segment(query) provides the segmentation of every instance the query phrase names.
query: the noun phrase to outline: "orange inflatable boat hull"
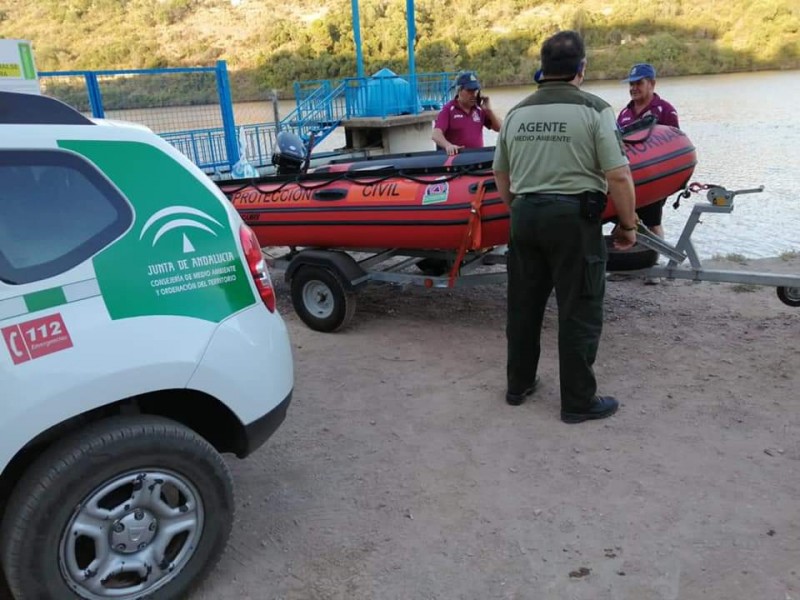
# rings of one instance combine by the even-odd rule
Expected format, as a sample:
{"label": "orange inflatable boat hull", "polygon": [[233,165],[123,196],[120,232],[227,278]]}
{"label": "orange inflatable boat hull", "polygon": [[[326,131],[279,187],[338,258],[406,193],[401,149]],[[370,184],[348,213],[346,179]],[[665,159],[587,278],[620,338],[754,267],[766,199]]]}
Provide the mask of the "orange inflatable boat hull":
{"label": "orange inflatable boat hull", "polygon": [[[509,235],[509,215],[498,194],[491,169],[493,147],[462,152],[452,158],[441,152],[426,152],[374,157],[360,161],[335,161],[302,175],[274,176],[255,179],[219,181],[219,186],[254,231],[263,247],[280,246],[366,249],[392,248],[405,249],[459,249],[464,243],[467,230],[471,230],[469,249],[507,244]],[[678,129],[656,125],[650,129],[638,131],[624,137],[626,152],[629,158],[636,188],[637,206],[644,206],[675,193],[686,185],[696,165],[696,152],[688,137]],[[607,221],[615,215],[613,202],[609,202],[603,217]]]}

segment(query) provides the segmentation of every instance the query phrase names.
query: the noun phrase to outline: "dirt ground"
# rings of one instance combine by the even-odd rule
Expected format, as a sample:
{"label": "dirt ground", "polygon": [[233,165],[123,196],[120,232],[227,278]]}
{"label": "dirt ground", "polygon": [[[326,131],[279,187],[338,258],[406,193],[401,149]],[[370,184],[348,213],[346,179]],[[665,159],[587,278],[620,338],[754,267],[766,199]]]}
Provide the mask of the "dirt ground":
{"label": "dirt ground", "polygon": [[[297,382],[287,421],[264,448],[245,461],[230,459],[237,486],[237,518],[230,544],[219,564],[189,600],[696,600],[800,600],[800,309],[783,306],[772,288],[677,282],[645,286],[640,278],[613,278],[608,284],[605,327],[596,369],[602,392],[615,395],[624,403],[618,415],[604,421],[565,426],[559,419],[556,310],[552,305],[545,320],[540,390],[520,408],[504,403],[504,285],[446,291],[373,286],[361,292],[352,327],[335,335],[312,332],[293,314],[286,286],[279,284],[279,305],[291,331]],[[800,273],[800,258],[722,264],[726,267]]]}
{"label": "dirt ground", "polygon": [[[520,408],[504,404],[504,285],[449,291],[372,287],[362,292],[353,326],[338,334],[318,334],[305,327],[293,313],[286,288],[281,288],[280,305],[293,337],[297,387],[288,419],[270,443],[247,461],[231,461],[238,487],[238,516],[230,546],[218,566],[191,600],[395,600],[585,599],[589,600],[800,599],[800,309],[783,306],[772,288],[681,282],[645,286],[639,277],[608,281],[605,329],[596,366],[602,393],[615,394],[624,404],[618,415],[604,421],[565,426],[559,419],[555,306],[550,306],[545,323],[540,390]],[[800,259],[752,261],[745,269],[800,273]]]}

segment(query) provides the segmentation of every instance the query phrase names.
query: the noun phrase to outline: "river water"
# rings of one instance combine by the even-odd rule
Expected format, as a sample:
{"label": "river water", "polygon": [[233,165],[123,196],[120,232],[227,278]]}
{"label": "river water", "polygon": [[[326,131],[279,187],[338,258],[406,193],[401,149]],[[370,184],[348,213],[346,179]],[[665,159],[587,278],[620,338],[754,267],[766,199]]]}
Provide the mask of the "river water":
{"label": "river water", "polygon": [[[692,238],[701,257],[734,253],[750,257],[774,256],[786,251],[800,251],[800,113],[797,109],[797,100],[800,96],[800,72],[770,72],[766,73],[667,78],[657,80],[656,90],[678,109],[681,126],[697,148],[698,163],[692,181],[722,185],[731,190],[765,186],[763,193],[735,197],[732,214],[706,214]],[[670,202],[665,206],[664,223],[666,239],[676,241],[690,212],[691,205],[699,196],[693,196],[692,202],[683,201],[679,210],[673,210]],[[604,98],[618,111],[628,101],[627,84],[612,82],[587,84],[586,89]]]}
{"label": "river water", "polygon": [[[765,186],[764,193],[737,196],[732,214],[706,214],[692,237],[699,256],[706,258],[716,255],[738,254],[752,258],[775,256],[788,251],[800,252],[800,111],[797,106],[800,95],[800,72],[791,71],[666,78],[657,80],[656,91],[677,108],[682,128],[697,147],[698,163],[692,181],[722,185],[731,190]],[[494,109],[502,116],[521,99],[535,90],[535,85],[485,89],[485,95],[491,96]],[[585,83],[584,89],[605,98],[617,112],[629,101],[627,84],[615,81]],[[700,196],[681,201],[680,209],[674,210],[669,200],[664,213],[664,224],[667,240],[676,241],[691,211],[691,206]],[[344,132],[338,129],[319,147],[322,151],[344,146]],[[261,104],[259,120],[272,120],[272,105]],[[293,108],[293,102],[281,102],[280,112],[283,117]],[[487,146],[495,143],[496,133],[487,131],[484,139]],[[247,106],[237,105],[237,122]]]}

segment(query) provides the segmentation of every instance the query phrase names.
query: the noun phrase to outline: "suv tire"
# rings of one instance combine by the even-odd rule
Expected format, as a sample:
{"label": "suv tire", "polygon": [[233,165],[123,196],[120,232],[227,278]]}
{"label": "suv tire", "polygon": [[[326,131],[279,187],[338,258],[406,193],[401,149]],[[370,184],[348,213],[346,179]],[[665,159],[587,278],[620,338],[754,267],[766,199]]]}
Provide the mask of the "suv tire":
{"label": "suv tire", "polygon": [[[207,441],[179,423],[160,417],[139,415],[114,417],[93,423],[51,446],[35,461],[13,491],[0,528],[0,557],[10,589],[18,600],[46,598],[117,599],[149,598],[163,600],[180,598],[209,572],[226,545],[234,517],[233,481],[225,461]],[[120,587],[130,586],[131,593],[120,595]],[[143,575],[133,573],[136,563],[141,567]],[[108,586],[101,582],[105,572]]]}

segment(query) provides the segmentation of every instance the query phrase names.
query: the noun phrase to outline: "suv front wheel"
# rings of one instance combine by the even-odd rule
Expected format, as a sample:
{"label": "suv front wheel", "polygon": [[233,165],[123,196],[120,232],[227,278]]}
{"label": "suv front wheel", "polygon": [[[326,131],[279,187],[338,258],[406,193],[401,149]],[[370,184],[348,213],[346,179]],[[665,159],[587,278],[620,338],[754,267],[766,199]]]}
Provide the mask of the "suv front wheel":
{"label": "suv front wheel", "polygon": [[7,506],[0,529],[0,557],[8,583],[17,600],[47,598],[96,600],[145,598],[172,599],[181,597],[208,572],[225,548],[232,524],[234,507],[232,478],[224,460],[207,441],[177,422],[154,416],[113,417],[93,424],[56,443],[41,455],[16,486]]}

